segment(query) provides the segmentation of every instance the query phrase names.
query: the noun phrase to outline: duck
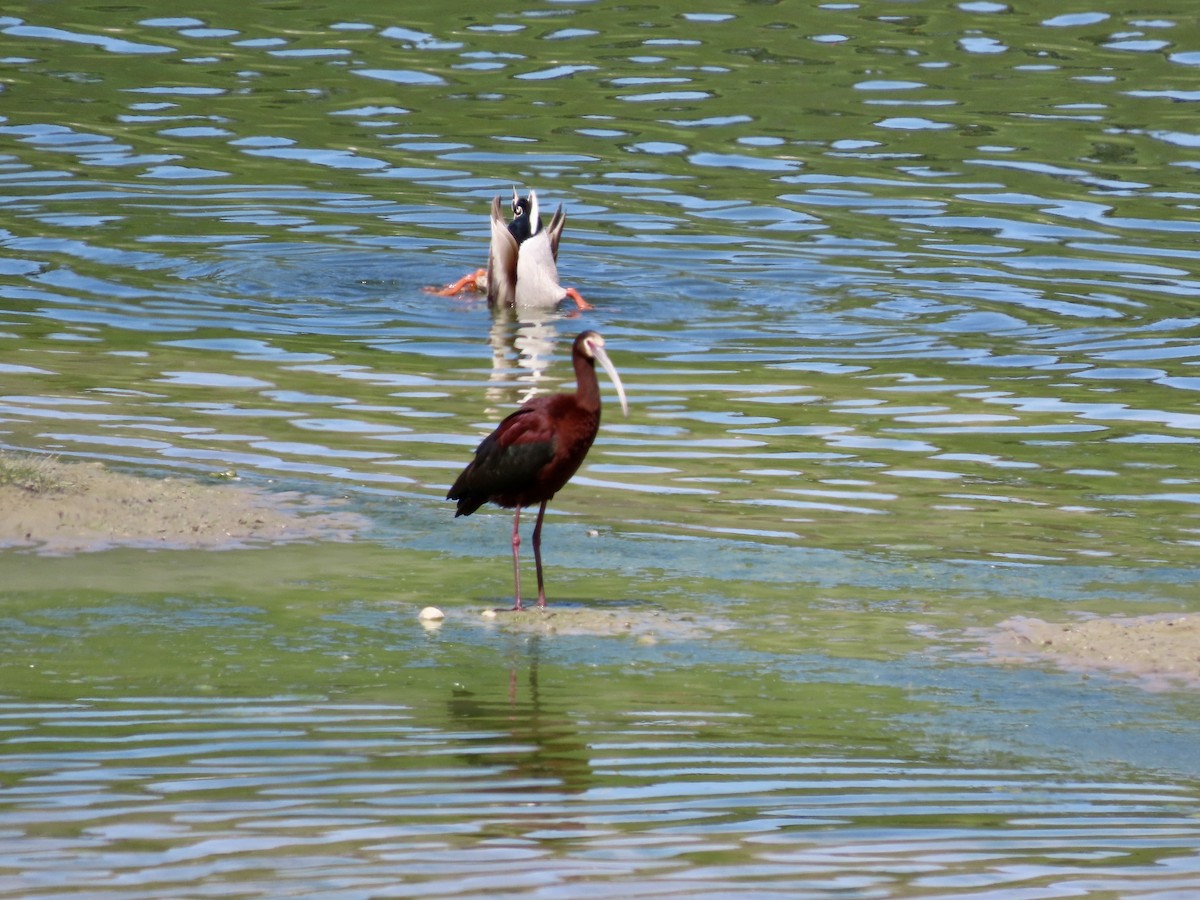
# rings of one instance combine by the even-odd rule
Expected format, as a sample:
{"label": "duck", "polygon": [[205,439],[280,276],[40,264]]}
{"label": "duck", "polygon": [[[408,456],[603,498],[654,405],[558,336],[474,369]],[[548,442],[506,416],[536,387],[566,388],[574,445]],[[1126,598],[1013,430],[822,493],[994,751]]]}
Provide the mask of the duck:
{"label": "duck", "polygon": [[428,290],[440,296],[455,296],[467,290],[485,292],[490,307],[524,307],[545,308],[570,298],[580,311],[593,308],[574,287],[560,284],[557,267],[557,254],[566,216],[560,203],[547,226],[543,226],[536,191],[531,189],[526,197],[520,197],[515,187],[509,207],[513,218],[506,223],[500,195],[492,199],[490,218],[491,236],[487,269],[477,270],[442,288]]}

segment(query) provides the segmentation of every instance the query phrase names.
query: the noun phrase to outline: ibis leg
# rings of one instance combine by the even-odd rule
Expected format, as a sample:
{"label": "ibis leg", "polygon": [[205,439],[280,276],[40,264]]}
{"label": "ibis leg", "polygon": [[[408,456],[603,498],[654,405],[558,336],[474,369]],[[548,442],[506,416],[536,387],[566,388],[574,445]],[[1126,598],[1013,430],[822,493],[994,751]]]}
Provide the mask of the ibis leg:
{"label": "ibis leg", "polygon": [[541,502],[532,538],[537,576],[538,594],[537,603],[540,608],[545,608],[546,602],[541,555],[541,530],[547,501]]}
{"label": "ibis leg", "polygon": [[520,545],[519,522],[521,507],[517,506],[515,510],[512,535],[513,568],[514,572],[514,589],[515,601],[514,610],[521,610],[522,606],[520,592],[520,578],[519,549]]}

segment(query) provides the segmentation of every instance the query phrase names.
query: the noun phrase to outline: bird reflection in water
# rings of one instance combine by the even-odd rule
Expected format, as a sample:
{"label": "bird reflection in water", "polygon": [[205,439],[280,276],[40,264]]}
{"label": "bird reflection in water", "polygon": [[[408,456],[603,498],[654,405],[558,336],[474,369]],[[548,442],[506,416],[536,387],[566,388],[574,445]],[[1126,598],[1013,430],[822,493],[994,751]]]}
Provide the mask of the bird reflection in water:
{"label": "bird reflection in water", "polygon": [[534,314],[520,312],[512,308],[497,308],[489,332],[493,363],[486,398],[492,403],[503,404],[515,401],[522,403],[547,390],[547,369],[560,337],[555,322],[562,317],[551,311],[544,311]]}
{"label": "bird reflection in water", "polygon": [[[539,671],[540,636],[520,637],[520,646],[514,646],[508,670],[507,698],[497,696],[499,684],[495,681],[477,691],[456,684],[448,704],[449,717],[473,735],[472,740],[479,750],[462,752],[462,758],[471,765],[490,768],[502,765],[507,769],[505,780],[517,791],[551,791],[578,794],[591,788],[594,782],[589,746],[569,713],[557,708],[545,698]],[[547,822],[540,822],[539,827],[547,827]]]}

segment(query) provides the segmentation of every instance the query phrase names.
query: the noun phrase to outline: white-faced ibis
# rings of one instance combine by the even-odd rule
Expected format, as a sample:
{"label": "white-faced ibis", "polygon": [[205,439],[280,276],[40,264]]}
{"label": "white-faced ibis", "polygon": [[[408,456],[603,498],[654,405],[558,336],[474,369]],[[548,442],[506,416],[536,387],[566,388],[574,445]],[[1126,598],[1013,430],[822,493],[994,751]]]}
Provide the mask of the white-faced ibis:
{"label": "white-faced ibis", "polygon": [[456,516],[470,515],[487,501],[515,510],[512,533],[515,603],[514,609],[521,610],[519,551],[519,524],[521,508],[541,504],[532,536],[538,584],[538,607],[544,607],[546,603],[540,546],[542,524],[547,502],[569,481],[584,460],[598,431],[602,402],[594,363],[600,362],[615,386],[625,415],[629,412],[622,383],[605,350],[604,338],[590,329],[579,334],[573,344],[572,358],[577,383],[576,392],[534,397],[502,421],[496,429],[479,444],[474,457],[450,488],[446,499],[458,500]]}
{"label": "white-faced ibis", "polygon": [[444,296],[452,296],[469,289],[486,291],[490,306],[548,307],[570,297],[580,310],[592,308],[573,287],[564,287],[559,282],[556,260],[566,216],[560,203],[548,227],[543,227],[535,191],[531,190],[527,197],[520,198],[514,188],[510,206],[513,216],[511,221],[505,222],[499,195],[493,198],[490,217],[491,233],[488,268],[474,271],[455,282],[432,292]]}

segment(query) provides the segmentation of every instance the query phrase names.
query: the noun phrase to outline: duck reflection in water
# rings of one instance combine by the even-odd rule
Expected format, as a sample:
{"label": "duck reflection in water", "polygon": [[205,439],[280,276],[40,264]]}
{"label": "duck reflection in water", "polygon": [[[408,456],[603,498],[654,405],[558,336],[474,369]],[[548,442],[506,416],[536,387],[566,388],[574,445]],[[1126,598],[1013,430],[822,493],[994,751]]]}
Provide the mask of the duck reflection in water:
{"label": "duck reflection in water", "polygon": [[521,404],[547,390],[547,369],[560,339],[555,323],[560,317],[552,311],[539,314],[527,314],[512,308],[497,308],[488,334],[492,352],[492,369],[485,397],[494,404],[505,404],[515,401]]}
{"label": "duck reflection in water", "polygon": [[520,197],[514,187],[510,207],[513,218],[506,223],[499,194],[493,198],[490,216],[491,234],[487,269],[479,269],[440,289],[426,289],[440,296],[454,296],[469,290],[486,293],[490,307],[543,308],[552,308],[565,299],[571,299],[580,310],[592,308],[574,287],[564,287],[559,281],[557,266],[558,251],[566,216],[560,203],[547,227],[541,221],[536,192],[531,189],[527,197]]}

